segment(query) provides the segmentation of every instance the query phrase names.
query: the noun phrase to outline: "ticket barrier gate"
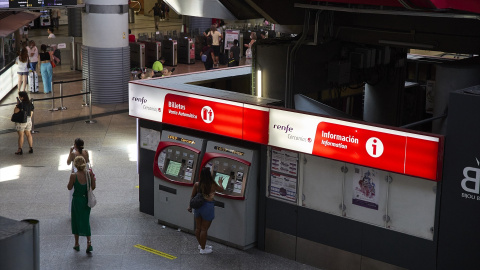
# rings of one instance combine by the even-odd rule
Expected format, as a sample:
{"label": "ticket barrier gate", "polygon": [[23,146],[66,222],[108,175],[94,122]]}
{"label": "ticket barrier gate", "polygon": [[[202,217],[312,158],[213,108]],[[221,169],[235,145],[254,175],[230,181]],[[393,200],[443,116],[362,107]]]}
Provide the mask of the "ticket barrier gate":
{"label": "ticket barrier gate", "polygon": [[144,42],[145,46],[145,50],[146,66],[151,68],[152,67],[154,62],[160,59],[161,55],[162,43],[159,41],[147,41],[149,42]]}
{"label": "ticket barrier gate", "polygon": [[178,61],[179,63],[188,64],[194,64],[195,62],[195,44],[192,38],[187,37],[183,37],[178,40]]}
{"label": "ticket barrier gate", "polygon": [[132,68],[136,67],[140,68],[144,68],[146,67],[145,58],[145,44],[136,42],[136,43],[131,42],[129,43],[130,49],[130,65]]}
{"label": "ticket barrier gate", "polygon": [[176,40],[169,38],[170,39],[165,39],[162,43],[161,51],[161,55],[165,58],[165,65],[170,66],[177,66],[177,40]]}

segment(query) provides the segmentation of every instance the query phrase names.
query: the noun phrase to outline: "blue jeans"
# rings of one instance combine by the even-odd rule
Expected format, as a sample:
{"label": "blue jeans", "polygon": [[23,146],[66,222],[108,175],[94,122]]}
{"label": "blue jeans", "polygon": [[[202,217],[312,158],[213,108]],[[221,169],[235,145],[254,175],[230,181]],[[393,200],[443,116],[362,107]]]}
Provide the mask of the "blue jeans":
{"label": "blue jeans", "polygon": [[51,87],[53,72],[52,65],[49,63],[41,63],[41,72],[44,89],[44,93],[49,93],[52,91]]}
{"label": "blue jeans", "polygon": [[30,66],[33,71],[36,71],[36,67],[38,62],[30,62]]}

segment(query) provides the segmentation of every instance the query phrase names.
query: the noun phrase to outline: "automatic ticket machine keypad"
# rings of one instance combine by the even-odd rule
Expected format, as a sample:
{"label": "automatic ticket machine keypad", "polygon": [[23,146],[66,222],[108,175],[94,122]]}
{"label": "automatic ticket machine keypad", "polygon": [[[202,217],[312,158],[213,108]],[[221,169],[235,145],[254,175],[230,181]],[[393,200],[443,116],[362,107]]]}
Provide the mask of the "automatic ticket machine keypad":
{"label": "automatic ticket machine keypad", "polygon": [[[249,166],[245,164],[238,161],[227,158],[215,158],[209,161],[206,166],[211,168],[213,172],[213,176],[216,183],[221,186],[226,190],[223,193],[227,195],[243,197],[244,195],[248,172]],[[220,185],[220,180],[221,178],[223,181]]]}
{"label": "automatic ticket machine keypad", "polygon": [[165,176],[171,180],[177,181],[181,182],[192,183],[195,177],[196,165],[198,158],[198,154],[188,149],[182,147],[176,146],[170,146],[163,149],[158,158],[158,166],[160,170]]}

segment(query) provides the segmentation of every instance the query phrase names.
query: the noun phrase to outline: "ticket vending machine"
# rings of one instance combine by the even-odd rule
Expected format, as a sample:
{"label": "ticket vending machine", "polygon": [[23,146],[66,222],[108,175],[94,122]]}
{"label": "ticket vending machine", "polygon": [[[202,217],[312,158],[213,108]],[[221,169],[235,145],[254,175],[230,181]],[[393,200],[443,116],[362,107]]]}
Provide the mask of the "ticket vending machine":
{"label": "ticket vending machine", "polygon": [[145,49],[146,67],[152,68],[154,62],[160,59],[161,55],[161,44],[163,44],[159,41],[147,41],[149,42],[145,42]]}
{"label": "ticket vending machine", "polygon": [[164,131],[162,134],[154,159],[154,166],[153,170],[154,176],[154,217],[158,219],[159,223],[191,232],[194,232],[194,218],[192,214],[186,210],[188,206],[192,190],[195,180],[195,176],[199,174],[200,163],[204,149],[204,140],[187,135]]}
{"label": "ticket vending machine", "polygon": [[131,42],[129,43],[130,49],[130,66],[133,68],[144,68],[145,66],[145,44],[143,43],[137,43]]}
{"label": "ticket vending machine", "polygon": [[176,40],[169,38],[170,39],[165,39],[162,44],[161,53],[162,55],[165,59],[165,65],[170,66],[177,66],[177,40]]}
{"label": "ticket vending machine", "polygon": [[223,177],[223,185],[225,192],[216,194],[215,199],[215,219],[210,228],[208,233],[210,237],[218,241],[240,249],[247,249],[254,246],[256,241],[257,199],[258,153],[257,151],[211,141],[210,140],[207,144],[201,167],[210,167],[213,173],[214,180],[219,184],[219,179]]}
{"label": "ticket vending machine", "polygon": [[195,62],[195,44],[192,38],[187,37],[183,37],[178,40],[178,61],[179,63],[188,64],[194,64]]}

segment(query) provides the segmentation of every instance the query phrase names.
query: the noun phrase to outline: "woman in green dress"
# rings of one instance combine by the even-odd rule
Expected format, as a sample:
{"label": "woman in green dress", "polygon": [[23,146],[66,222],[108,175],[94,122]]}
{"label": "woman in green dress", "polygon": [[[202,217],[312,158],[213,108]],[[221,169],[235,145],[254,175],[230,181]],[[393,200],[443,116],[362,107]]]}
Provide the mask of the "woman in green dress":
{"label": "woman in green dress", "polygon": [[69,182],[67,186],[68,190],[74,189],[71,213],[71,222],[72,232],[75,238],[75,244],[73,248],[77,251],[80,251],[79,236],[87,236],[87,247],[86,252],[89,253],[93,250],[91,243],[91,230],[89,220],[91,208],[87,205],[88,201],[87,196],[87,182],[86,173],[90,175],[92,191],[96,188],[96,183],[94,175],[91,171],[86,171],[86,163],[84,157],[78,155],[74,160],[74,165],[78,171],[71,174]]}

